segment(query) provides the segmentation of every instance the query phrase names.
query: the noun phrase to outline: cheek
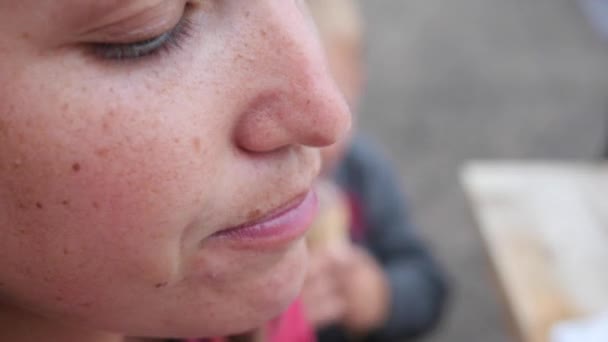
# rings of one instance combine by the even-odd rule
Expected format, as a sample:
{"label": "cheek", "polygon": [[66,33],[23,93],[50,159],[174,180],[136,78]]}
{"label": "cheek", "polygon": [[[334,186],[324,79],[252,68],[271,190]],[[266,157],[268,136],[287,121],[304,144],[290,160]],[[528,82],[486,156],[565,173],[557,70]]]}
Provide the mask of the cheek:
{"label": "cheek", "polygon": [[[205,179],[215,177],[214,159],[217,155],[207,149],[207,139],[214,139],[211,133],[192,129],[190,117],[173,104],[170,111],[158,106],[152,108],[129,102],[113,95],[110,90],[98,89],[94,95],[83,90],[58,93],[29,83],[3,92],[0,105],[0,222],[3,233],[11,237],[0,241],[0,249],[5,251],[1,267],[16,268],[23,263],[34,273],[45,273],[40,282],[69,279],[73,284],[114,274],[148,283],[165,281],[176,273],[175,259],[179,257],[180,237],[183,229],[204,203],[208,189]],[[18,89],[30,89],[29,94],[20,93]],[[28,97],[38,101],[16,101]]]}
{"label": "cheek", "polygon": [[180,277],[181,246],[183,230],[212,196],[215,191],[209,179],[217,178],[222,164],[222,149],[217,145],[210,149],[209,141],[221,141],[219,133],[214,133],[214,125],[194,117],[197,113],[181,108],[172,101],[142,105],[118,98],[102,87],[93,94],[71,90],[60,93],[32,84],[23,84],[9,89],[0,89],[0,246],[0,301],[5,301],[7,295],[19,305],[53,315],[89,317],[96,312],[125,312],[129,310],[123,303],[133,303],[133,293],[142,294],[137,298],[155,299],[158,284],[170,283]]}

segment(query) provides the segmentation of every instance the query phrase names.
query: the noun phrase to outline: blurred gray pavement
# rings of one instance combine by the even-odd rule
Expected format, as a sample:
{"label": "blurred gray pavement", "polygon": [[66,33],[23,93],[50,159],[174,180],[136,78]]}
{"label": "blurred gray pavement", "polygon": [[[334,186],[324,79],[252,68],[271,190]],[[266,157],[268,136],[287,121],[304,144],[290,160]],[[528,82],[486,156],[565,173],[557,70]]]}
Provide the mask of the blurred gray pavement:
{"label": "blurred gray pavement", "polygon": [[360,128],[382,144],[394,158],[409,197],[414,220],[450,273],[454,289],[450,312],[437,333],[424,340],[435,342],[486,342],[513,341],[503,307],[468,206],[459,184],[458,169],[469,159],[501,158],[570,159],[593,160],[601,153],[608,123],[608,44],[597,37],[588,26],[576,0],[361,0],[367,21],[368,90],[361,106]]}

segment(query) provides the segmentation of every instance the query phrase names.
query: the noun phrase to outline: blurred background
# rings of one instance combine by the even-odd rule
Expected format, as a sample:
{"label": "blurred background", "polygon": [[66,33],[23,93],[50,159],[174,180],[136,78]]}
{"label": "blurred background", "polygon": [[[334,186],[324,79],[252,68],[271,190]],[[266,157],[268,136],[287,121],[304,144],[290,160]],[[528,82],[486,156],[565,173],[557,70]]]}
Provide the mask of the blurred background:
{"label": "blurred background", "polygon": [[438,330],[423,341],[444,342],[451,341],[512,341],[506,313],[491,275],[491,270],[467,201],[460,186],[459,169],[466,160],[491,158],[512,159],[551,159],[594,160],[602,154],[608,118],[608,42],[593,31],[576,0],[375,0],[360,2],[366,22],[367,89],[363,97],[359,119],[361,130],[383,145],[393,157],[408,196],[414,221],[450,274],[453,290],[449,313]]}

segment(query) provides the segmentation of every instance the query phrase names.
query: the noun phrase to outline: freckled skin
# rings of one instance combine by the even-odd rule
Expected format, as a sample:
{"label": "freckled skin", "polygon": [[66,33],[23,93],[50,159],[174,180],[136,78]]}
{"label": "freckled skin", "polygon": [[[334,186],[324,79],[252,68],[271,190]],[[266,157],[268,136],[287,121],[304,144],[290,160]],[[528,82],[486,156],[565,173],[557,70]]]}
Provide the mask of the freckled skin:
{"label": "freckled skin", "polygon": [[[0,44],[11,48],[0,52],[0,271],[0,316],[23,307],[47,320],[138,336],[214,336],[244,331],[259,326],[282,311],[299,291],[306,263],[306,250],[303,240],[265,252],[237,250],[220,243],[210,243],[208,237],[219,230],[238,225],[279,206],[310,187],[319,170],[319,147],[331,145],[345,133],[350,121],[347,107],[329,76],[308,18],[293,2],[269,0],[251,1],[226,1],[222,8],[210,13],[214,29],[196,31],[182,47],[164,57],[140,63],[115,64],[83,57],[80,47],[63,44],[68,31],[37,47],[36,35],[53,29],[53,23],[32,23],[30,14],[37,1],[25,0],[13,10],[0,12]],[[26,25],[30,36],[26,43],[20,33]],[[44,52],[55,44],[63,48]]]}
{"label": "freckled skin", "polygon": [[197,137],[193,139],[193,146],[194,150],[196,153],[200,153],[202,150],[201,143],[201,139],[198,137]]}
{"label": "freckled skin", "polygon": [[105,158],[109,155],[110,151],[108,148],[100,148],[95,151],[95,154],[101,158]]}

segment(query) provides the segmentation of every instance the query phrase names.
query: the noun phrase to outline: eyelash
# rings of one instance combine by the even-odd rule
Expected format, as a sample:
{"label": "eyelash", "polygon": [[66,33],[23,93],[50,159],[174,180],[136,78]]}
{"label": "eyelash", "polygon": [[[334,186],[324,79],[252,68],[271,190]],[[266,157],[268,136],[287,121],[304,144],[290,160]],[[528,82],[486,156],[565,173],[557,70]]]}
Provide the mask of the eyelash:
{"label": "eyelash", "polygon": [[92,46],[94,54],[99,57],[106,60],[135,60],[153,56],[165,52],[170,52],[175,48],[180,48],[184,39],[190,37],[192,30],[192,22],[186,13],[178,24],[170,30],[156,37],[137,42],[129,43],[99,43]]}

